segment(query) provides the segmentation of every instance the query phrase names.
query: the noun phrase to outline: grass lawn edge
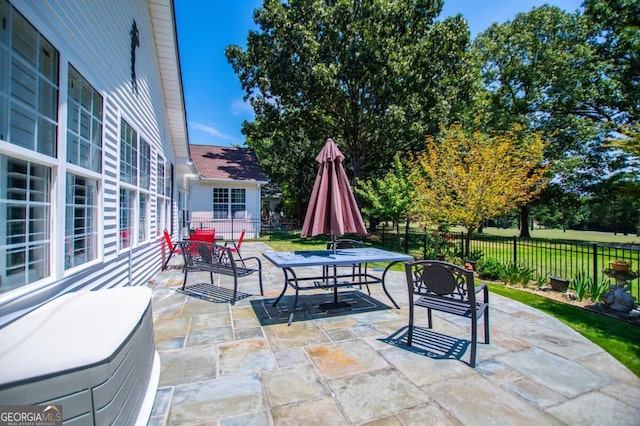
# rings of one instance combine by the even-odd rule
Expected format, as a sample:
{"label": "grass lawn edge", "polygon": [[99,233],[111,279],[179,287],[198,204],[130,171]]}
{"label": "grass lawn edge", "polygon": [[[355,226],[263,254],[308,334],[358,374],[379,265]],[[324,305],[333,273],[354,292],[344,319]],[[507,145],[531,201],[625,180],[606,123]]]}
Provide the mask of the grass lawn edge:
{"label": "grass lawn edge", "polygon": [[513,288],[509,288],[502,284],[488,283],[490,291],[522,303],[546,313],[556,318],[602,348],[604,350],[624,365],[637,376],[640,377],[640,327],[627,322],[606,316],[580,307],[574,306]]}

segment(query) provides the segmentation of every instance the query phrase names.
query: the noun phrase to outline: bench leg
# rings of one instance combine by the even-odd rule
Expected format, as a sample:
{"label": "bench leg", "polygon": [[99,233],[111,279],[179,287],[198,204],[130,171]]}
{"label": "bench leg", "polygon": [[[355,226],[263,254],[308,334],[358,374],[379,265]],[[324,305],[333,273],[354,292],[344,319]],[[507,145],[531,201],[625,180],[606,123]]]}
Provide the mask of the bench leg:
{"label": "bench leg", "polygon": [[409,304],[409,320],[407,336],[407,345],[411,347],[412,341],[414,322],[414,311],[413,298],[410,293]]}
{"label": "bench leg", "polygon": [[234,305],[236,300],[238,287],[238,280],[236,275],[233,276],[234,280],[234,284],[233,297],[231,303],[233,305]]}
{"label": "bench leg", "polygon": [[475,318],[472,318],[472,336],[471,347],[470,362],[470,366],[475,369],[476,355],[477,332],[478,323],[477,325],[477,318],[473,317]]}
{"label": "bench leg", "polygon": [[489,311],[488,307],[487,307],[484,313],[484,329],[485,343],[488,344],[490,343],[489,326]]}
{"label": "bench leg", "polygon": [[184,277],[183,281],[182,290],[184,291],[186,285],[188,273],[188,269],[185,264],[184,273]]}

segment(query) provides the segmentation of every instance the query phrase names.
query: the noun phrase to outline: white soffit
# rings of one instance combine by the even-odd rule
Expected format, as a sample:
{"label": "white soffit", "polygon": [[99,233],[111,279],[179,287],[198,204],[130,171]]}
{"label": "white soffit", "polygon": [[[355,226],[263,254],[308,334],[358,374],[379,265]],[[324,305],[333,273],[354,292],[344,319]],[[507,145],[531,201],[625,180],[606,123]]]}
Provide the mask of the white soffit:
{"label": "white soffit", "polygon": [[165,102],[165,106],[171,134],[171,140],[178,164],[187,161],[190,157],[188,143],[188,134],[180,65],[174,11],[173,0],[148,0],[161,77]]}

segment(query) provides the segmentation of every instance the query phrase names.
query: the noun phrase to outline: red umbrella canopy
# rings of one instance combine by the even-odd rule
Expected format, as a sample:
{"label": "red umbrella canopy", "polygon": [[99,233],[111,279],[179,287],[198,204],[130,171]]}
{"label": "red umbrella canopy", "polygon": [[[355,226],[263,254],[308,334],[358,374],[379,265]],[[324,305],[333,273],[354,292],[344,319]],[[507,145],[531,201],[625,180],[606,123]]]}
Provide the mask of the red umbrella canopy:
{"label": "red umbrella canopy", "polygon": [[329,138],[316,158],[320,164],[307,210],[301,233],[302,238],[322,234],[329,234],[333,236],[340,236],[346,234],[367,234],[366,228],[342,164],[344,157],[334,141]]}

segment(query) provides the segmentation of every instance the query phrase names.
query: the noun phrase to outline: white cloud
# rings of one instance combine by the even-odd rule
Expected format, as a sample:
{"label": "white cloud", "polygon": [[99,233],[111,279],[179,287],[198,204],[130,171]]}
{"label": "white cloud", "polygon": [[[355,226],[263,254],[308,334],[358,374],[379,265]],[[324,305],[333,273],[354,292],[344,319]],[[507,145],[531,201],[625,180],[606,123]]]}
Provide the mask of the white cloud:
{"label": "white cloud", "polygon": [[235,142],[239,141],[233,136],[225,134],[221,132],[217,129],[211,126],[204,124],[195,122],[197,123],[190,123],[190,128],[197,131],[200,131],[218,139]]}
{"label": "white cloud", "polygon": [[235,116],[246,115],[252,117],[254,116],[254,112],[252,107],[249,101],[245,101],[241,99],[237,99],[232,102],[231,107],[231,111]]}

